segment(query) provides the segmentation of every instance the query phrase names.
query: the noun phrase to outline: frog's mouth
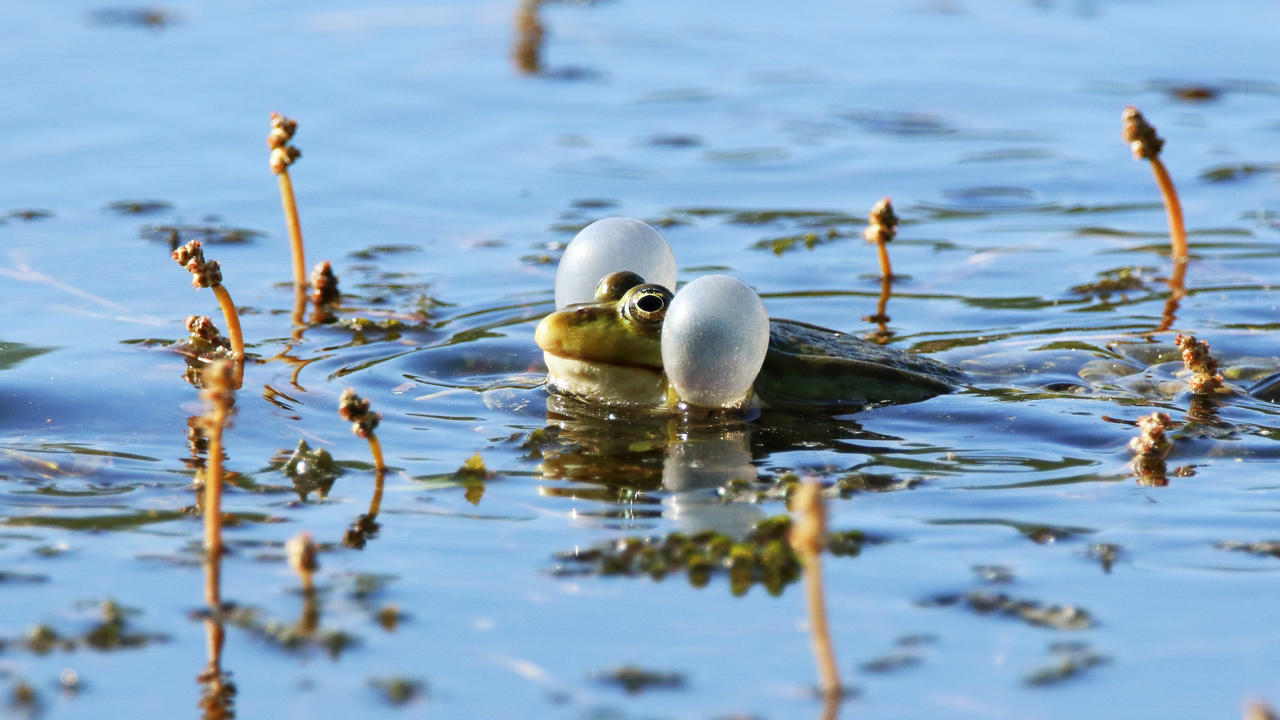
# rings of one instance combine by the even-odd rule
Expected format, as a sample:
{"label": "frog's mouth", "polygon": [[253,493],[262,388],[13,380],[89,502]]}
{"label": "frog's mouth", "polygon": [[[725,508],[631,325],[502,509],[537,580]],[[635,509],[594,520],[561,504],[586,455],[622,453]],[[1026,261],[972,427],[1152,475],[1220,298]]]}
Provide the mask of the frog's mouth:
{"label": "frog's mouth", "polygon": [[558,392],[571,394],[599,404],[637,406],[653,406],[663,404],[667,395],[667,384],[664,371],[652,367],[592,360],[588,361],[559,355],[549,351],[544,351],[544,359],[548,369],[548,385]]}

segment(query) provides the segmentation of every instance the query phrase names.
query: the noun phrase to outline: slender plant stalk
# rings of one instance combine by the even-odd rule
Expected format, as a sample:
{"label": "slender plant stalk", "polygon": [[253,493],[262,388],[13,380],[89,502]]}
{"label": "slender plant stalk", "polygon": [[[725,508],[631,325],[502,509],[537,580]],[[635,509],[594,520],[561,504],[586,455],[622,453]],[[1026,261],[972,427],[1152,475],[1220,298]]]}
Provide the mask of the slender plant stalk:
{"label": "slender plant stalk", "polygon": [[267,141],[268,146],[271,151],[269,161],[272,172],[278,176],[283,210],[290,239],[295,288],[305,288],[307,280],[303,242],[294,191],[288,171],[288,167],[301,156],[300,151],[289,143],[297,129],[297,122],[273,111],[270,116],[270,129]]}
{"label": "slender plant stalk", "polygon": [[211,287],[224,315],[224,320],[227,324],[234,357],[239,367],[243,366],[245,354],[243,334],[237,310],[229,293],[222,284]]}
{"label": "slender plant stalk", "polygon": [[877,253],[878,261],[882,277],[887,278],[892,278],[892,267],[887,248],[887,244],[883,242],[877,242]]}
{"label": "slender plant stalk", "polygon": [[348,388],[343,393],[340,399],[339,414],[345,419],[352,422],[352,432],[357,435],[368,440],[375,466],[375,471],[380,477],[385,471],[385,467],[381,444],[374,431],[381,419],[381,415],[371,411],[369,401],[358,396],[353,389]]}
{"label": "slender plant stalk", "polygon": [[1175,267],[1185,264],[1189,259],[1188,255],[1189,251],[1182,209],[1178,195],[1171,178],[1165,166],[1158,156],[1153,156],[1150,160],[1151,166],[1162,195],[1170,230],[1171,244],[1171,251]]}
{"label": "slender plant stalk", "polygon": [[375,471],[380,478],[385,471],[385,465],[383,457],[382,447],[379,438],[371,432],[367,436],[375,466]]}
{"label": "slender plant stalk", "polygon": [[197,289],[207,287],[212,289],[218,301],[227,325],[235,361],[233,372],[233,387],[240,387],[245,359],[244,340],[237,310],[228,292],[222,284],[222,276],[219,262],[205,259],[200,241],[194,240],[172,251],[172,258],[192,274],[192,283]]}
{"label": "slender plant stalk", "polygon": [[828,623],[822,574],[821,553],[824,548],[826,533],[825,509],[822,502],[820,485],[814,479],[804,483],[797,492],[794,502],[794,508],[799,517],[792,529],[790,542],[802,560],[806,587],[806,596],[811,632],[811,640],[819,674],[820,688],[827,698],[843,693]]}
{"label": "slender plant stalk", "polygon": [[[1136,159],[1145,159],[1150,162],[1166,211],[1171,241],[1171,252],[1176,275],[1181,278],[1176,271],[1189,260],[1189,251],[1182,209],[1176,189],[1168,172],[1160,157],[1165,141],[1157,133],[1155,129],[1135,107],[1129,106],[1122,112],[1123,135]],[[1184,291],[1181,287],[1175,287],[1172,278],[1170,284],[1176,295]]]}
{"label": "slender plant stalk", "polygon": [[296,201],[290,177],[288,172],[286,168],[278,174],[283,209],[290,238],[293,266],[294,282],[296,287],[306,288],[306,277],[304,249]]}
{"label": "slender plant stalk", "polygon": [[893,210],[891,200],[886,196],[874,206],[869,215],[869,225],[864,231],[864,238],[877,246],[878,260],[882,278],[893,278],[892,268],[886,245],[896,237],[896,228],[899,221]]}
{"label": "slender plant stalk", "polygon": [[306,286],[295,285],[294,292],[294,304],[291,316],[291,321],[294,326],[291,336],[294,341],[300,341],[302,337],[304,328],[304,314],[307,303],[307,297]]}
{"label": "slender plant stalk", "polygon": [[1162,313],[1162,321],[1157,331],[1167,331],[1174,322],[1179,301],[1186,294],[1185,285],[1186,266],[1189,261],[1189,250],[1182,209],[1177,192],[1168,171],[1159,157],[1165,142],[1135,107],[1127,106],[1122,114],[1124,139],[1128,142],[1135,158],[1149,160],[1165,206],[1171,241],[1171,255],[1173,270],[1168,280],[1171,293]]}

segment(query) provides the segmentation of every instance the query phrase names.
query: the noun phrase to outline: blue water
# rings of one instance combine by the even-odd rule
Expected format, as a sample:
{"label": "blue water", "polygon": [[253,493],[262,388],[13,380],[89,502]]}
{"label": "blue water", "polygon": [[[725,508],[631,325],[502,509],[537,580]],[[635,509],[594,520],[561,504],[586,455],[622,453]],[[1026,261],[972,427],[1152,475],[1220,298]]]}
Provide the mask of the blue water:
{"label": "blue water", "polygon": [[[261,232],[246,243],[207,243],[243,316],[250,352],[268,362],[249,365],[226,442],[228,469],[240,475],[224,506],[247,520],[228,530],[222,596],[265,622],[297,623],[303,604],[281,544],[303,529],[320,539],[320,627],[359,638],[335,659],[316,646],[291,651],[230,623],[221,663],[237,685],[236,716],[691,718],[820,716],[800,585],[735,598],[722,574],[697,590],[679,573],[662,580],[558,573],[556,555],[629,536],[742,525],[786,510],[776,498],[749,505],[700,505],[662,485],[688,447],[667,447],[662,423],[628,428],[549,415],[532,328],[551,304],[557,251],[588,221],[616,213],[661,222],[685,280],[728,271],[756,287],[771,314],[866,333],[879,290],[873,251],[858,238],[867,209],[888,194],[905,222],[891,252],[898,274],[888,308],[895,346],[927,351],[970,372],[975,382],[957,394],[825,419],[765,414],[725,450],[770,481],[789,471],[834,481],[861,472],[894,489],[831,501],[831,524],[885,540],[824,564],[840,676],[859,692],[841,708],[845,717],[1232,716],[1252,697],[1280,702],[1274,590],[1280,560],[1215,546],[1278,539],[1277,414],[1263,399],[1225,399],[1214,422],[1176,430],[1167,487],[1140,485],[1129,467],[1130,420],[1159,408],[1184,421],[1190,397],[1082,381],[1080,369],[1110,351],[1145,367],[1144,337],[1168,351],[1178,330],[1209,340],[1224,364],[1280,369],[1276,140],[1280,125],[1280,58],[1272,49],[1280,8],[1269,2],[916,2],[699,5],[617,2],[545,4],[539,73],[514,65],[516,3],[296,4],[188,3],[165,6],[170,23],[141,28],[80,2],[0,5],[0,287],[7,298],[0,335],[0,687],[34,686],[45,717],[195,717],[206,653],[198,517],[175,514],[195,502],[184,430],[203,407],[172,351],[187,313],[219,314],[211,293],[192,289],[150,227],[210,225]],[[302,159],[292,168],[309,260],[333,260],[350,318],[397,314],[406,324],[393,333],[313,326],[291,343],[288,253],[279,202],[263,141],[272,109],[299,119]],[[1166,220],[1150,172],[1120,140],[1120,111],[1137,103],[1168,141],[1164,157],[1182,194],[1194,253],[1172,329],[1157,333],[1168,292]],[[373,401],[389,466],[379,532],[361,552],[339,542],[372,493],[367,447],[334,412],[348,385]],[[31,651],[22,639],[42,623],[71,638],[87,631],[108,597],[129,608],[128,628],[165,637],[135,648]],[[1059,631],[947,601],[977,590],[1088,611],[1093,627]],[[300,439],[327,449],[348,469],[325,498],[300,499],[279,467]],[[625,664],[684,676],[684,687],[628,694],[598,677]],[[1071,289],[1123,266],[1145,267],[1146,287],[1101,299]],[[1091,653],[1106,660],[1049,686],[1026,683],[1039,669]],[[478,450],[492,472],[479,500],[450,475]],[[754,244],[833,228],[835,240],[775,254]],[[402,707],[388,703],[374,684],[393,678],[415,679],[423,690]],[[105,209],[116,200],[162,200],[167,206],[140,216]],[[557,438],[538,458],[520,444],[549,425]],[[882,673],[863,664],[900,655],[919,661]],[[1250,165],[1256,173],[1213,182],[1208,171]],[[1110,571],[1092,554],[1099,543],[1120,547]],[[405,616],[392,632],[375,619],[389,605]],[[64,669],[75,669],[78,692],[57,687]],[[1173,383],[1176,366],[1164,362],[1150,376]],[[1210,100],[1180,98],[1185,87],[1208,88]]]}

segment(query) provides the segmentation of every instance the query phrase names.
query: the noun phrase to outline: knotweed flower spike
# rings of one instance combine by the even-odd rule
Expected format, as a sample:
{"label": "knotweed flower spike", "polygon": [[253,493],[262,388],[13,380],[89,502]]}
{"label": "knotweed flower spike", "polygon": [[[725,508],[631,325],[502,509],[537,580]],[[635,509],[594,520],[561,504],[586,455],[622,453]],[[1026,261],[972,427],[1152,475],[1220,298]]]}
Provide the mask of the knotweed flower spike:
{"label": "knotweed flower spike", "polygon": [[339,415],[352,423],[352,432],[358,436],[368,440],[374,460],[376,473],[381,474],[385,471],[385,467],[380,443],[374,432],[381,419],[381,415],[371,411],[369,401],[358,396],[353,389],[347,388],[340,397]]}
{"label": "knotweed flower spike", "polygon": [[[222,276],[219,262],[205,259],[200,241],[193,240],[173,251],[172,258],[192,274],[192,283],[195,288],[209,287],[215,293],[229,330],[233,357],[236,361],[235,385],[238,387],[245,357],[243,336],[236,308],[228,292],[222,284]],[[189,332],[192,326],[188,325]]]}
{"label": "knotweed flower spike", "polygon": [[267,144],[270,150],[269,163],[272,172],[278,176],[282,203],[291,244],[295,288],[305,288],[307,280],[303,244],[296,202],[288,170],[289,166],[301,156],[300,150],[289,144],[297,129],[297,122],[273,111],[270,116],[270,129],[267,139]]}
{"label": "knotweed flower spike", "polygon": [[1171,450],[1172,444],[1165,436],[1165,430],[1174,424],[1167,413],[1156,412],[1140,418],[1136,421],[1137,427],[1141,430],[1141,434],[1129,442],[1129,449],[1136,455],[1135,459],[1152,460],[1163,460]]}
{"label": "knotweed flower spike", "polygon": [[286,554],[290,567],[298,574],[304,594],[311,596],[314,592],[314,573],[318,568],[317,549],[310,532],[303,531],[294,536],[287,541],[285,546]]}
{"label": "knotweed flower spike", "polygon": [[886,245],[896,237],[896,230],[899,220],[894,212],[890,198],[885,197],[874,206],[869,215],[869,224],[863,233],[864,239],[877,246],[879,263],[882,278],[892,278],[892,270]]}
{"label": "knotweed flower spike", "polygon": [[790,532],[789,541],[803,564],[812,643],[819,671],[821,691],[828,698],[839,696],[842,690],[827,619],[823,586],[821,558],[827,536],[825,510],[821,494],[821,487],[815,479],[802,484],[794,496],[793,507],[798,517]]}
{"label": "knotweed flower spike", "polygon": [[312,289],[311,299],[318,311],[325,306],[337,304],[341,295],[338,285],[338,278],[333,272],[331,263],[326,260],[317,264],[312,271],[310,278]]}
{"label": "knotweed flower spike", "polygon": [[1186,336],[1179,334],[1175,341],[1181,353],[1184,366],[1193,373],[1188,381],[1189,389],[1195,394],[1225,393],[1230,391],[1223,385],[1223,377],[1218,371],[1218,361],[1209,354],[1209,344],[1205,341],[1197,341],[1194,336]]}
{"label": "knotweed flower spike", "polygon": [[230,341],[222,335],[209,316],[200,316],[190,315],[185,318],[184,324],[189,334],[189,340],[193,348],[199,348],[210,352],[218,350],[230,351]]}
{"label": "knotweed flower spike", "polygon": [[1137,419],[1136,425],[1141,431],[1140,435],[1130,440],[1129,448],[1134,454],[1132,468],[1137,477],[1139,484],[1149,486],[1164,486],[1168,484],[1166,473],[1165,459],[1172,448],[1172,444],[1165,434],[1166,429],[1172,427],[1173,423],[1168,414],[1156,412]]}
{"label": "knotweed flower spike", "polygon": [[1168,172],[1159,157],[1165,142],[1134,106],[1127,106],[1123,112],[1123,137],[1129,143],[1135,158],[1149,160],[1163,199],[1170,229],[1171,249],[1175,270],[1188,261],[1188,247],[1183,215],[1178,195]]}

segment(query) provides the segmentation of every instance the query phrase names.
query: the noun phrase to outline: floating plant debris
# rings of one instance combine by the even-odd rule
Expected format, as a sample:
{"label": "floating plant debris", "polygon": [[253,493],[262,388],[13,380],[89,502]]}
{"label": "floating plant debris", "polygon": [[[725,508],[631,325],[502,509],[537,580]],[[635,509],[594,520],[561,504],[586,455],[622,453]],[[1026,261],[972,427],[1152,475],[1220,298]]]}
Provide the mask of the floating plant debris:
{"label": "floating plant debris", "polygon": [[[253,608],[232,605],[223,607],[214,617],[237,627],[277,648],[296,653],[304,653],[314,650],[321,650],[334,659],[339,658],[343,652],[359,643],[359,637],[340,629],[321,629],[302,622],[287,622],[263,617],[262,612]],[[197,615],[206,617],[209,612],[202,610]]]}
{"label": "floating plant debris", "polygon": [[404,244],[381,244],[372,246],[359,250],[349,252],[347,256],[353,259],[373,260],[388,255],[393,255],[418,252],[422,252],[422,247],[418,245]]}
{"label": "floating plant debris", "polygon": [[1112,294],[1121,294],[1145,289],[1155,268],[1132,266],[1126,266],[1104,271],[1097,273],[1098,280],[1073,286],[1069,289],[1072,294],[1089,297],[1095,296],[1104,301]]}
{"label": "floating plant debris", "polygon": [[24,680],[16,680],[11,688],[8,700],[8,704],[11,710],[26,714],[30,717],[39,712],[42,706],[41,698],[35,688],[29,683]]}
{"label": "floating plant debris", "polygon": [[1094,622],[1087,610],[1071,605],[1043,606],[1033,601],[1013,598],[1001,593],[991,593],[983,591],[974,591],[967,594],[943,595],[928,599],[920,604],[925,607],[938,607],[962,604],[980,614],[997,614],[1020,619],[1031,625],[1059,630],[1083,630],[1094,626]]}
{"label": "floating plant debris", "polygon": [[1122,552],[1122,548],[1118,544],[1104,543],[1095,543],[1087,550],[1087,555],[1097,560],[1106,573],[1110,573],[1115,562]]}
{"label": "floating plant debris", "polygon": [[1245,163],[1246,164],[1217,166],[1204,171],[1200,175],[1200,179],[1216,183],[1237,181],[1247,179],[1256,175],[1265,174],[1280,173],[1280,163],[1263,163],[1259,164]]}
{"label": "floating plant debris", "polygon": [[[558,553],[555,557],[559,564],[551,571],[556,574],[582,574],[639,576],[644,575],[661,581],[666,575],[684,571],[693,587],[705,587],[713,574],[727,574],[733,594],[743,595],[756,583],[762,584],[773,595],[800,578],[800,560],[786,538],[792,525],[790,516],[781,515],[759,521],[740,541],[723,533],[706,531],[690,535],[674,532],[664,537],[629,537],[587,549]],[[827,533],[826,548],[832,555],[857,556],[868,539],[859,530]]]}
{"label": "floating plant debris", "polygon": [[619,687],[629,694],[637,694],[650,689],[682,689],[686,683],[684,675],[674,672],[667,672],[651,670],[631,665],[625,665],[614,669],[602,672],[596,675],[599,682]]}
{"label": "floating plant debris", "polygon": [[139,229],[139,234],[142,239],[153,242],[162,242],[168,245],[171,250],[175,250],[181,245],[196,239],[204,244],[241,244],[251,242],[266,235],[262,231],[219,225],[179,225],[153,224],[144,226]]}
{"label": "floating plant debris", "polygon": [[1225,550],[1244,552],[1251,554],[1266,556],[1270,556],[1280,558],[1280,541],[1241,542],[1237,541],[1223,541],[1215,544],[1215,547]]}
{"label": "floating plant debris", "polygon": [[789,222],[802,227],[828,227],[838,225],[862,225],[863,221],[856,217],[839,211],[777,209],[765,210],[751,210],[717,207],[686,207],[673,209],[672,213],[696,218],[705,217],[722,217],[726,223],[738,225],[769,225]]}
{"label": "floating plant debris", "polygon": [[156,213],[173,208],[172,204],[166,201],[156,200],[121,200],[108,203],[103,209],[109,212],[122,215],[143,215]]}
{"label": "floating plant debris", "polygon": [[791,235],[761,240],[752,244],[752,249],[767,250],[778,256],[782,255],[793,250],[802,249],[811,250],[819,246],[833,242],[843,236],[836,229],[831,228],[820,234],[812,231],[796,235]]}
{"label": "floating plant debris", "polygon": [[170,638],[164,634],[139,631],[133,628],[126,618],[131,615],[138,615],[139,611],[119,605],[116,601],[108,599],[98,605],[99,617],[97,622],[78,634],[71,635],[60,633],[51,625],[39,624],[32,627],[22,639],[2,641],[2,645],[21,645],[31,652],[40,655],[47,654],[55,650],[70,652],[80,649],[111,651],[123,649],[140,648],[155,642],[164,642]]}
{"label": "floating plant debris", "polygon": [[321,498],[326,497],[337,477],[342,474],[342,470],[336,463],[329,452],[323,448],[312,449],[304,440],[301,439],[283,469],[284,474],[290,479],[301,499],[305,501],[311,492],[317,492]]}
{"label": "floating plant debris", "polygon": [[[890,492],[914,489],[924,481],[918,477],[856,472],[842,476],[823,488],[822,493],[826,499],[849,498],[860,492]],[[722,501],[727,502],[759,503],[769,500],[789,500],[794,494],[800,483],[800,477],[793,472],[785,472],[767,483],[750,482],[741,478],[730,480],[721,491]]]}
{"label": "floating plant debris", "polygon": [[1050,646],[1051,653],[1058,656],[1056,662],[1036,670],[1027,675],[1023,680],[1027,685],[1036,686],[1055,685],[1079,676],[1088,670],[1111,661],[1110,657],[1094,652],[1086,643],[1057,643]]}
{"label": "floating plant debris", "polygon": [[148,29],[161,29],[171,25],[175,22],[175,16],[168,10],[157,7],[138,7],[134,8],[108,8],[91,11],[90,18],[94,24],[111,26],[112,25],[130,26]]}
{"label": "floating plant debris", "polygon": [[871,673],[885,673],[904,669],[918,665],[923,661],[918,654],[904,652],[896,652],[861,663],[858,667],[862,672]]}
{"label": "floating plant debris", "polygon": [[1014,581],[1015,577],[1012,569],[1006,566],[1000,565],[976,565],[971,568],[975,575],[982,581],[989,584],[1008,584]]}
{"label": "floating plant debris", "polygon": [[15,218],[26,222],[30,222],[54,217],[53,211],[42,209],[16,209],[8,212],[8,217]]}
{"label": "floating plant debris", "polygon": [[376,678],[369,681],[371,687],[377,690],[384,701],[394,706],[404,705],[426,694],[427,686],[425,682],[418,679],[398,676],[387,678]]}

